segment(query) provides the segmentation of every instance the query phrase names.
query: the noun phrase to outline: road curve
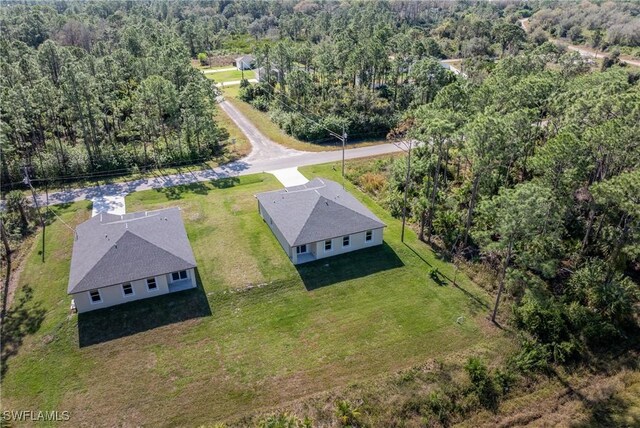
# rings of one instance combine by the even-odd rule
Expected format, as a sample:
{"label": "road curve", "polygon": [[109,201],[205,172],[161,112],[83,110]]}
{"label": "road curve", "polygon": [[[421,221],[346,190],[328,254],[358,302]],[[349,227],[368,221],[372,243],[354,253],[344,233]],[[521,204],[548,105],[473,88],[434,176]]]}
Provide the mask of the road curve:
{"label": "road curve", "polygon": [[[577,52],[582,56],[588,58],[594,58],[603,57],[608,55],[608,53],[600,51],[590,48],[588,49],[584,46],[568,44],[567,42],[559,39],[549,38],[549,40],[557,44],[561,44],[567,46],[567,49]],[[620,56],[620,61],[624,63],[638,67],[640,67],[640,61],[631,59],[626,56]],[[529,22],[529,18],[525,18],[517,20],[525,32],[528,33]]]}
{"label": "road curve", "polygon": [[[100,197],[122,195],[134,192],[189,184],[234,176],[246,175],[281,169],[338,161],[342,159],[342,151],[309,152],[290,149],[276,143],[266,137],[239,111],[229,101],[221,101],[220,106],[231,118],[247,137],[252,146],[252,151],[248,156],[240,160],[226,164],[216,168],[192,171],[186,168],[187,172],[168,175],[160,175],[153,177],[112,184],[92,186],[49,193],[48,201],[43,194],[38,195],[39,203],[51,205],[70,203]],[[398,152],[401,149],[390,143],[345,150],[345,159],[354,159]]]}

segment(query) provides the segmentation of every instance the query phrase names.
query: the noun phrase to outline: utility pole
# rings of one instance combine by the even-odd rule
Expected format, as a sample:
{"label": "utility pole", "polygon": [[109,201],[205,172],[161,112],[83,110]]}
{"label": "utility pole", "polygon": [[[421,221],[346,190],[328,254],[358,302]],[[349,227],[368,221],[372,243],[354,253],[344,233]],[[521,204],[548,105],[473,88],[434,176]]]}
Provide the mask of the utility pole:
{"label": "utility pole", "polygon": [[37,210],[40,218],[40,222],[42,229],[42,262],[45,263],[45,240],[46,228],[44,218],[41,212],[37,199],[36,195],[35,190],[31,182],[30,171],[30,166],[26,165],[23,168],[23,182],[30,187],[34,203]]}
{"label": "utility pole", "polygon": [[404,242],[405,228],[406,219],[407,203],[407,197],[408,189],[410,182],[411,155],[412,141],[409,141],[408,153],[407,160],[407,170],[404,189],[404,196],[402,216],[402,223],[401,242]]}
{"label": "utility pole", "polygon": [[347,137],[347,134],[345,130],[345,127],[343,125],[343,131],[341,139],[342,141],[342,171],[343,187],[344,189],[345,169],[345,149]]}

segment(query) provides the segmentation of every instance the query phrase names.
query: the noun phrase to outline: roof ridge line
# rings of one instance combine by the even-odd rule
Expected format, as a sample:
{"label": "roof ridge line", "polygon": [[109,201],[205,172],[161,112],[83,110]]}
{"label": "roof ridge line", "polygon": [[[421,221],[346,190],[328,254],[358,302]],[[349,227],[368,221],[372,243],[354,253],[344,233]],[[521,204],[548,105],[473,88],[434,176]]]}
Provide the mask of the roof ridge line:
{"label": "roof ridge line", "polygon": [[291,245],[293,246],[304,230],[311,218],[313,213],[322,199],[328,199],[321,195],[316,191],[316,192],[319,196],[305,221],[299,231],[296,235]]}
{"label": "roof ridge line", "polygon": [[[331,201],[335,203],[341,207],[358,216],[363,217],[369,220],[378,222],[382,224],[382,227],[386,226],[385,223],[376,217],[376,219],[370,217],[354,210],[341,203],[336,202],[326,197],[321,195],[311,211],[309,216],[305,222],[297,235],[294,240],[292,246],[295,246],[297,241],[300,237],[305,228],[310,220],[312,219],[312,215],[315,210],[320,203],[321,200],[324,199],[327,201]],[[297,245],[301,245],[301,243]]]}
{"label": "roof ridge line", "polygon": [[[130,231],[131,230],[126,230],[114,244],[108,249],[85,275],[79,280],[75,283],[74,289],[83,281],[104,258],[113,248],[115,246],[117,249],[117,243],[121,241],[124,236],[128,233],[160,250],[186,263],[191,264],[192,263],[170,252],[155,244],[135,233]],[[116,283],[112,285],[117,285]]]}

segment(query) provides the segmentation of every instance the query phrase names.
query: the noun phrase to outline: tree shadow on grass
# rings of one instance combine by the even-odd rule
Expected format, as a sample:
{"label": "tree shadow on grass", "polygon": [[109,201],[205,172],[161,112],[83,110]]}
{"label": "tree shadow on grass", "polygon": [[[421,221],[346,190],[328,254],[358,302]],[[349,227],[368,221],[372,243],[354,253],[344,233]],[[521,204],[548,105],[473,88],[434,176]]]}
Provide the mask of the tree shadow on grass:
{"label": "tree shadow on grass", "polygon": [[[549,374],[556,378],[566,389],[565,395],[572,398],[574,397],[583,403],[589,417],[586,421],[578,421],[570,426],[577,428],[598,427],[640,426],[640,417],[632,408],[635,403],[630,397],[631,388],[627,387],[620,389],[613,388],[605,381],[599,391],[592,389],[598,387],[597,383],[584,387],[587,392],[590,387],[590,393],[586,395],[578,389],[574,388],[567,376],[559,373],[557,369],[552,369]],[[639,368],[637,353],[632,351],[636,344],[632,344],[624,354],[615,355],[609,354],[599,361],[591,369],[608,376],[612,376],[624,369],[634,372]]]}
{"label": "tree shadow on grass", "polygon": [[230,188],[235,186],[239,184],[241,180],[237,177],[228,177],[226,178],[222,178],[217,180],[213,180],[211,183],[215,188],[222,189]]}
{"label": "tree shadow on grass", "polygon": [[156,189],[156,191],[160,193],[164,193],[168,200],[177,200],[182,199],[184,193],[192,193],[202,195],[207,195],[210,189],[202,182],[192,183],[193,184],[178,185]]}
{"label": "tree shadow on grass", "polygon": [[[459,290],[469,298],[469,306],[473,314],[475,314],[483,310],[488,310],[489,306],[476,295],[475,295],[460,285],[460,281],[458,278],[454,283],[454,280],[442,272],[438,272],[437,278],[430,278],[440,286],[446,286],[450,284]],[[426,259],[412,248],[412,247],[405,243],[404,245],[408,248],[428,266],[432,266]],[[436,252],[436,258],[440,258]]]}
{"label": "tree shadow on grass", "polygon": [[422,260],[425,264],[431,267],[432,265],[420,254],[414,249],[405,242],[404,244],[406,248],[410,249],[414,254],[416,256]]}
{"label": "tree shadow on grass", "polygon": [[196,269],[197,288],[176,292],[123,304],[108,308],[78,314],[78,324],[79,346],[84,347],[132,335],[167,325],[197,318],[206,317],[212,314],[207,297],[202,287],[199,274]]}
{"label": "tree shadow on grass", "polygon": [[377,246],[303,264],[295,266],[308,292],[326,286],[357,278],[363,277],[387,270],[405,266],[394,250],[384,241],[383,244]]}
{"label": "tree shadow on grass", "polygon": [[26,285],[21,288],[20,294],[10,309],[7,310],[1,329],[2,342],[1,344],[0,375],[4,376],[7,370],[7,362],[10,357],[16,355],[22,343],[25,336],[35,333],[40,327],[46,313],[45,309],[40,306],[40,303],[33,303],[33,289]]}

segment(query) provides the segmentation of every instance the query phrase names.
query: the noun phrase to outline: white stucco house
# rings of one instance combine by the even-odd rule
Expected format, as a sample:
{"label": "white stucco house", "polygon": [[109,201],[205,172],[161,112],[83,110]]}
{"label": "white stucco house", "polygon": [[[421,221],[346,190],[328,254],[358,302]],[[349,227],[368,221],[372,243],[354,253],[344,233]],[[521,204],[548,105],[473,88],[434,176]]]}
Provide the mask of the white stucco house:
{"label": "white stucco house", "polygon": [[179,207],[159,210],[118,215],[103,213],[98,214],[77,227],[73,248],[68,289],[68,294],[72,296],[77,312],[81,313],[129,302],[196,287],[195,269],[196,263],[181,216]]}
{"label": "white stucco house", "polygon": [[338,183],[324,179],[317,178],[305,184],[263,193],[256,195],[260,214],[294,264],[299,264],[312,261],[382,244],[385,224],[367,208],[350,194]]}
{"label": "white stucco house", "polygon": [[249,70],[254,68],[255,64],[255,59],[253,55],[242,55],[244,56],[237,57],[235,60],[236,68],[239,70]]}

